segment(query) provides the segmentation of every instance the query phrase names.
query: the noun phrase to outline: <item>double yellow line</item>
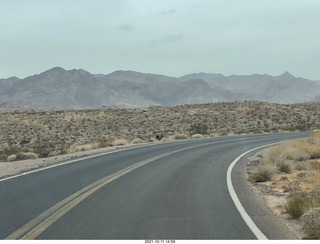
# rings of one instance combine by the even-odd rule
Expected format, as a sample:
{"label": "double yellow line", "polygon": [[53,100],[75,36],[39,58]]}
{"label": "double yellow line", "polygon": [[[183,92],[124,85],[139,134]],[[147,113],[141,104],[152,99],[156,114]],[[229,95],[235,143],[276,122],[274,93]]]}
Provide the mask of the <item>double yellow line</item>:
{"label": "double yellow line", "polygon": [[86,198],[92,194],[105,185],[126,174],[142,166],[159,159],[182,151],[188,150],[199,147],[209,145],[214,143],[212,142],[210,143],[206,143],[195,146],[192,146],[161,154],[145,160],[109,175],[91,184],[68,197],[61,201],[26,224],[14,232],[5,239],[8,240],[15,240],[19,239],[24,240],[31,240],[37,237],[60,218]]}

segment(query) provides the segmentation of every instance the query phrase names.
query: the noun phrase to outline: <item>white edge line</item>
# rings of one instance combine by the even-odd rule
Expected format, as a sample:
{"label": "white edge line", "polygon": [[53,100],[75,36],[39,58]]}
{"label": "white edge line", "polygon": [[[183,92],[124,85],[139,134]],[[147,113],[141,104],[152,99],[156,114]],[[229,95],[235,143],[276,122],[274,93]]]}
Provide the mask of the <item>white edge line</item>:
{"label": "white edge line", "polygon": [[257,238],[259,240],[268,240],[268,239],[261,231],[256,225],[248,214],[245,210],[240,201],[233,187],[231,177],[231,173],[233,168],[238,161],[246,154],[255,150],[265,147],[271,146],[280,143],[271,143],[273,144],[264,145],[250,150],[245,152],[235,159],[230,165],[227,172],[227,185],[229,192],[230,195],[237,209],[245,222],[249,228]]}
{"label": "white edge line", "polygon": [[[257,238],[259,240],[268,240],[267,238],[255,224],[242,205],[233,187],[231,176],[232,170],[236,163],[246,154],[258,149],[282,143],[284,141],[280,141],[280,142],[273,143],[257,147],[247,151],[242,154],[233,161],[228,168],[227,175],[227,185],[229,193],[237,209],[245,222],[250,229]],[[301,139],[296,139],[286,140],[285,142],[300,140],[302,140],[305,138],[299,138]]]}

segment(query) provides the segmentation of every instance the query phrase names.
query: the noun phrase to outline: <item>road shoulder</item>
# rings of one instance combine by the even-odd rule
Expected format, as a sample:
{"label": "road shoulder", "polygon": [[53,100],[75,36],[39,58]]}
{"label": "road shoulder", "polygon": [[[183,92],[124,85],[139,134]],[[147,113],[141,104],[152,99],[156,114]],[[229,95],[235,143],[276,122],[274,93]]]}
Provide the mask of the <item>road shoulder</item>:
{"label": "road shoulder", "polygon": [[290,230],[286,224],[281,217],[272,212],[268,205],[266,200],[262,197],[254,186],[247,180],[248,176],[246,168],[246,164],[248,163],[248,158],[253,156],[262,149],[257,149],[245,155],[237,162],[232,171],[231,177],[233,186],[238,197],[241,203],[248,214],[256,225],[268,239],[279,240],[283,239],[286,240],[294,240],[301,239],[300,233],[295,234],[293,231],[296,231],[290,227]]}

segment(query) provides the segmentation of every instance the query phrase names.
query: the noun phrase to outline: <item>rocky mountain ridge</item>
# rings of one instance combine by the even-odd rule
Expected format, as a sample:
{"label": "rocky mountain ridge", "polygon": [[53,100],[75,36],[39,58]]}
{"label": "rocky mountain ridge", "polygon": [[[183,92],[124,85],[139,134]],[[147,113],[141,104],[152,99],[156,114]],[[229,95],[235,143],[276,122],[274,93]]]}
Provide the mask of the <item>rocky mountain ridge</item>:
{"label": "rocky mountain ridge", "polygon": [[198,73],[186,75],[179,78],[153,74],[149,74],[131,71],[116,71],[107,75],[101,74],[92,74],[85,70],[81,69],[66,70],[60,67],[56,67],[41,73],[21,79],[14,77],[6,79],[0,79],[0,109],[80,109],[97,108],[105,106],[128,107],[171,106],[186,104],[195,104],[216,102],[255,100],[286,104],[310,101],[320,94],[320,82],[301,78],[297,78],[286,72],[278,76],[262,75],[237,75],[225,76],[221,74]]}

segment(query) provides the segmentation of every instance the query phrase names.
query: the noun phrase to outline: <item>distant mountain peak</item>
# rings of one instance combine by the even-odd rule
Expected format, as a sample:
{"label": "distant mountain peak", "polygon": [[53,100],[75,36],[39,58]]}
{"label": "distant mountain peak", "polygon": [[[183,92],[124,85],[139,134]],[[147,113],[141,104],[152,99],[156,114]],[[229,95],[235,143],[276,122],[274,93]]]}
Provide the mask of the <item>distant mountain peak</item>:
{"label": "distant mountain peak", "polygon": [[52,75],[57,74],[62,74],[68,71],[66,71],[66,70],[60,67],[55,67],[53,68],[52,68],[43,72],[39,74],[40,76],[54,74]]}
{"label": "distant mountain peak", "polygon": [[287,71],[278,76],[281,78],[291,78],[289,79],[294,78],[296,78],[292,75]]}
{"label": "distant mountain peak", "polygon": [[67,71],[61,67],[57,66],[58,67],[54,67],[46,71],[52,71],[57,72],[55,71],[64,72]]}

